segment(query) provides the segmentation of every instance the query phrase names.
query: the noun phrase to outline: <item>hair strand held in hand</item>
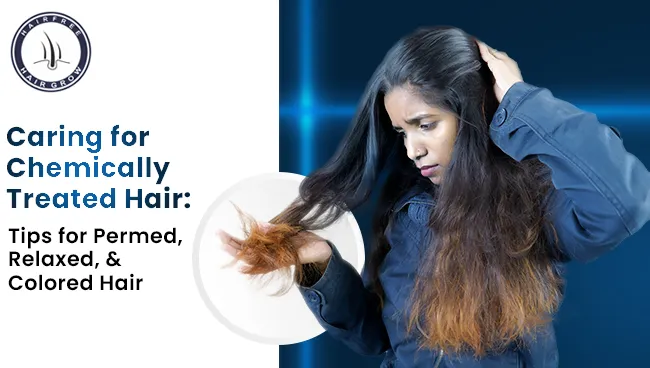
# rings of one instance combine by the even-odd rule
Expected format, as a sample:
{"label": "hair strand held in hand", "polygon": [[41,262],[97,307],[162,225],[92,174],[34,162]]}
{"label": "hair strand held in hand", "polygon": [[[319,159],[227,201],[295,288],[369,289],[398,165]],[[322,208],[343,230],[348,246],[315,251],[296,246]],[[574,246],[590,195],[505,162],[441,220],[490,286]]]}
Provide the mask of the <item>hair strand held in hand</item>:
{"label": "hair strand held in hand", "polygon": [[[235,260],[245,263],[240,273],[259,277],[273,273],[278,273],[285,281],[284,285],[275,295],[281,295],[289,291],[293,280],[300,282],[303,277],[303,268],[300,263],[299,252],[300,247],[312,240],[312,234],[304,231],[300,225],[274,224],[270,226],[265,226],[251,216],[245,213],[235,205],[240,218],[245,236]],[[292,270],[296,273],[291,277]]]}

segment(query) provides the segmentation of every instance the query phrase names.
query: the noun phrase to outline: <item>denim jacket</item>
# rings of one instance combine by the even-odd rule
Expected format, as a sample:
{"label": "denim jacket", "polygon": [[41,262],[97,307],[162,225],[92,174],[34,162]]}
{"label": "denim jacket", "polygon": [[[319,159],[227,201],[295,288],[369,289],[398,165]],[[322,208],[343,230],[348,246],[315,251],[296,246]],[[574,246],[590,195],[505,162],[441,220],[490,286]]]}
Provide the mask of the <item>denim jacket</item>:
{"label": "denim jacket", "polygon": [[[513,159],[520,161],[534,155],[551,169],[553,187],[549,209],[557,235],[562,256],[557,262],[559,266],[566,260],[590,261],[614,248],[650,220],[650,173],[638,159],[624,148],[620,135],[616,129],[600,123],[594,114],[582,111],[570,104],[554,97],[549,90],[519,81],[507,91],[490,124],[490,135],[493,142]],[[398,201],[385,232],[391,247],[381,266],[379,275],[385,295],[383,308],[379,308],[379,299],[367,290],[368,281],[364,271],[361,276],[340,255],[332,243],[333,254],[322,276],[311,286],[299,286],[299,290],[312,312],[329,334],[362,355],[385,355],[382,367],[456,367],[460,368],[515,367],[549,368],[558,366],[558,352],[552,322],[527,342],[525,349],[512,349],[501,354],[477,359],[470,355],[463,356],[447,354],[443,351],[418,350],[417,336],[406,332],[405,301],[413,287],[414,277],[423,247],[433,235],[426,225],[429,213],[435,204],[429,194],[412,192]]]}

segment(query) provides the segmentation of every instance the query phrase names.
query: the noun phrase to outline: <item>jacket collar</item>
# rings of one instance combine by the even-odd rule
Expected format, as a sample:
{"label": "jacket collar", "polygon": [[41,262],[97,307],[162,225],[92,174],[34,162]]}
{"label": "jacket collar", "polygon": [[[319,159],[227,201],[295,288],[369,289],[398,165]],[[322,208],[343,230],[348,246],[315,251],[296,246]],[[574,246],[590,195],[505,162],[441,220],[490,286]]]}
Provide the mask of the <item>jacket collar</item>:
{"label": "jacket collar", "polygon": [[408,205],[413,204],[422,204],[433,205],[434,203],[433,197],[428,193],[421,188],[416,186],[411,188],[408,192],[399,199],[393,207],[392,212],[398,212]]}

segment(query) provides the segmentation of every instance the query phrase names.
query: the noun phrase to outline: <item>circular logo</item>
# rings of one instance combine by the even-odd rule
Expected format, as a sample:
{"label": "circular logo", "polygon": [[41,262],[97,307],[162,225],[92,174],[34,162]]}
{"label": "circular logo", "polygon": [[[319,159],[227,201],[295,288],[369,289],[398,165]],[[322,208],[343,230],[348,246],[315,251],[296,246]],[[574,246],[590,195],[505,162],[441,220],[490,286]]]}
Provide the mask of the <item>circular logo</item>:
{"label": "circular logo", "polygon": [[56,12],[46,12],[34,16],[23,23],[16,33],[11,46],[12,60],[15,70],[24,82],[36,89],[47,92],[54,92],[64,90],[76,84],[83,76],[87,70],[90,61],[91,51],[89,39],[85,31],[77,21],[67,15]]}

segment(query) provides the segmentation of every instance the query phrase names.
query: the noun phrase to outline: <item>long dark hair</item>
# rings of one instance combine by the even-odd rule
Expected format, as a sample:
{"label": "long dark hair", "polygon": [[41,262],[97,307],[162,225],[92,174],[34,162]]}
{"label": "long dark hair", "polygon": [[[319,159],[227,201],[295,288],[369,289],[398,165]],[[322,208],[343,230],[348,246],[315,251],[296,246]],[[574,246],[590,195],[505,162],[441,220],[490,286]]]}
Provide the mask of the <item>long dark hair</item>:
{"label": "long dark hair", "polygon": [[[416,325],[422,333],[421,346],[431,348],[443,348],[455,351],[470,349],[478,355],[503,348],[546,321],[558,306],[562,281],[552,264],[554,254],[544,202],[552,185],[547,167],[534,158],[516,161],[500,150],[489,138],[490,122],[499,104],[493,91],[494,80],[487,66],[482,60],[474,38],[454,27],[436,27],[418,30],[402,39],[389,51],[369,82],[351,126],[337,151],[328,163],[307,177],[301,185],[299,198],[270,222],[277,224],[289,224],[299,231],[323,229],[333,223],[345,212],[358,208],[379,185],[381,189],[374,225],[373,255],[367,268],[373,279],[372,289],[381,297],[383,293],[377,270],[390,246],[384,236],[393,203],[415,186],[432,194],[435,203],[428,222],[433,238],[422,257],[409,307],[409,329]],[[394,88],[407,85],[416,91],[427,103],[457,115],[459,125],[451,161],[440,184],[436,186],[421,176],[407,156],[403,142],[393,131],[383,103],[384,96]]]}

